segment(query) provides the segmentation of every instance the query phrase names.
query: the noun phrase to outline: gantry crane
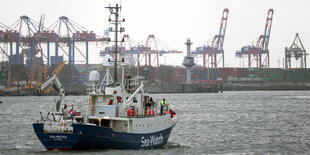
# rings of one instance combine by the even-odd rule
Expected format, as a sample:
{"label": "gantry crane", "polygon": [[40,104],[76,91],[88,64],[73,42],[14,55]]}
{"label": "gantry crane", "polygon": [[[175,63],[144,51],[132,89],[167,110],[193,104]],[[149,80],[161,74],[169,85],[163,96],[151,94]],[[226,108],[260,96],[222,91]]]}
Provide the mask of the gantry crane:
{"label": "gantry crane", "polygon": [[291,68],[291,58],[294,57],[295,57],[296,61],[300,60],[300,68],[307,68],[306,63],[306,56],[309,54],[307,54],[305,49],[302,43],[298,33],[296,33],[295,38],[291,46],[289,47],[285,47],[285,68]]}
{"label": "gantry crane", "polygon": [[[155,53],[156,56],[153,62],[154,62],[156,58],[157,68],[159,65],[159,58],[162,54],[177,53],[183,53],[180,51],[178,51],[171,48],[158,39],[153,35],[151,34],[144,40],[145,44],[143,45],[139,44],[135,41],[128,36],[130,35],[124,35],[123,38],[123,42],[119,48],[118,46],[118,52],[119,50],[121,55],[135,55],[137,60],[137,64],[139,67],[144,58],[145,62],[145,66],[146,65],[152,66],[152,60],[151,55]],[[100,52],[100,56],[103,56],[107,54],[111,54],[113,57],[113,52],[115,49],[114,45],[111,47],[106,47],[105,50]],[[129,47],[125,46],[129,44]],[[139,56],[142,55],[141,57]]]}
{"label": "gantry crane", "polygon": [[[255,60],[256,62],[256,67],[259,68],[266,67],[270,67],[269,52],[269,48],[268,50],[270,36],[272,24],[273,17],[274,11],[273,9],[269,9],[267,15],[265,27],[264,32],[264,34],[259,36],[259,37],[257,40],[255,45],[251,45],[242,47],[241,50],[238,51],[234,54],[238,57],[248,56],[248,67],[252,67],[252,64]],[[265,57],[262,56],[266,55],[265,56]]]}
{"label": "gantry crane", "polygon": [[[204,55],[203,56],[203,67],[207,67],[206,66],[207,63],[208,67],[217,68],[219,65],[221,60],[222,62],[223,69],[225,67],[224,56],[224,50],[223,48],[226,31],[229,9],[225,8],[222,15],[221,20],[220,26],[219,33],[212,38],[212,40],[211,44],[206,45],[199,47],[196,48],[196,51],[195,51],[191,53],[195,55],[200,54]],[[208,56],[206,60],[206,55]],[[211,61],[210,63],[210,59],[211,57]],[[219,55],[219,59],[218,57]]]}
{"label": "gantry crane", "polygon": [[167,45],[158,39],[152,34],[148,36],[145,42],[145,50],[143,50],[145,62],[145,66],[146,65],[152,66],[152,60],[151,56],[152,54],[156,55],[154,58],[153,62],[154,62],[156,58],[156,66],[159,67],[159,56],[164,55],[162,54],[167,54],[172,53],[170,54],[179,53],[183,53],[182,51],[178,51],[171,48]]}

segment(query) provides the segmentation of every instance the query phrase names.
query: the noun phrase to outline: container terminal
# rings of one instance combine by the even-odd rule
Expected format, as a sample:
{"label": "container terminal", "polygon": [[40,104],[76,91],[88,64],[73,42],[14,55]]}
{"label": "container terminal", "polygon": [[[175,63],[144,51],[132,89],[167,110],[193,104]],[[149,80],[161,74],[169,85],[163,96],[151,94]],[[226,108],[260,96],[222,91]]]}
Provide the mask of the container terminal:
{"label": "container terminal", "polygon": [[[282,39],[293,40],[293,44],[283,47],[284,58],[282,67],[270,68],[270,61],[269,40],[273,38],[271,34],[274,9],[268,9],[265,24],[261,23],[264,30],[251,45],[246,45],[235,51],[235,59],[243,63],[242,67],[231,67],[225,66],[224,43],[228,22],[229,9],[225,8],[222,13],[219,30],[209,42],[203,45],[191,48],[190,37],[186,42],[187,53],[182,64],[175,66],[160,64],[159,59],[164,56],[183,55],[182,51],[175,50],[150,33],[143,42],[137,42],[127,34],[122,34],[119,49],[120,57],[128,61],[127,65],[121,65],[136,78],[148,81],[145,87],[157,85],[149,89],[149,93],[205,93],[232,90],[310,90],[310,71],[307,67],[307,54],[301,40],[300,34],[296,33],[295,37]],[[110,41],[109,34],[110,29],[105,30],[105,35],[100,36],[82,26],[66,16],[62,16],[49,26],[45,25],[45,15],[42,14],[40,20],[36,21],[25,15],[21,16],[10,27],[0,21],[0,95],[31,95],[35,93],[37,86],[51,74],[57,74],[68,94],[77,95],[87,93],[88,77],[90,71],[96,69],[103,78],[106,74],[108,67],[92,63],[89,59],[90,49],[99,45],[104,45],[98,56],[102,58],[109,56],[114,57],[115,46],[107,46]],[[52,89],[42,92],[48,94],[55,94]],[[198,58],[203,63],[194,63]],[[120,66],[118,72],[123,70]]]}

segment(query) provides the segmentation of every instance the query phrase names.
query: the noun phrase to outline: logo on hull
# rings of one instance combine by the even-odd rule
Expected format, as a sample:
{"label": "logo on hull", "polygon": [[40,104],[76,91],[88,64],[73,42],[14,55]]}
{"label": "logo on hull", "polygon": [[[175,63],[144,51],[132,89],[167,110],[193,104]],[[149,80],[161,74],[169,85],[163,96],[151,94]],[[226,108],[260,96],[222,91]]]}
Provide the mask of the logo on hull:
{"label": "logo on hull", "polygon": [[160,144],[164,143],[163,142],[163,137],[161,133],[159,136],[155,136],[153,135],[148,138],[146,138],[143,136],[142,135],[141,140],[142,144],[141,147],[145,147],[154,146]]}

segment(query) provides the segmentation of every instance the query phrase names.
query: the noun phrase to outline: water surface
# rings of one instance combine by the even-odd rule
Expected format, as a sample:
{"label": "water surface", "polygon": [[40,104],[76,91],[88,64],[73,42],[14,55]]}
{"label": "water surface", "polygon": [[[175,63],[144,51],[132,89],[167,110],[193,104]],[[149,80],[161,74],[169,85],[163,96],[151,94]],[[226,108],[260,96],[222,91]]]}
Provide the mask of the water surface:
{"label": "water surface", "polygon": [[[274,153],[297,154],[310,153],[310,91],[263,91],[237,92],[225,92],[222,94],[159,94],[153,95],[159,98],[165,98],[168,103],[170,103],[181,119],[174,129],[165,148],[157,150],[96,150],[60,152],[61,151],[46,151],[44,147],[37,138],[33,130],[31,123],[40,119],[39,111],[46,113],[54,104],[54,96],[0,97],[1,102],[0,107],[0,154],[108,154],[251,154]],[[65,99],[69,102],[75,100],[82,100],[87,104],[88,96],[69,96]]]}

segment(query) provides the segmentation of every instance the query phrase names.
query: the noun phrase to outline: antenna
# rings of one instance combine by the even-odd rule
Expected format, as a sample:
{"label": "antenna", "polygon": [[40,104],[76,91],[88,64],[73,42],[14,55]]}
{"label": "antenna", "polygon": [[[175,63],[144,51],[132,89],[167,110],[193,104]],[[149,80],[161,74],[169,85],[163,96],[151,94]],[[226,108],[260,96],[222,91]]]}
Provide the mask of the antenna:
{"label": "antenna", "polygon": [[120,19],[122,16],[121,12],[122,8],[122,0],[120,0]]}
{"label": "antenna", "polygon": [[[122,42],[123,40],[122,41],[118,41],[118,32],[122,33],[123,31],[124,33],[124,28],[122,27],[118,28],[118,27],[120,23],[126,21],[123,19],[124,20],[119,20],[119,12],[121,9],[122,8],[118,6],[118,4],[117,3],[115,7],[112,7],[110,4],[109,7],[105,7],[108,9],[109,9],[111,15],[114,15],[115,19],[113,20],[112,21],[110,17],[109,20],[109,22],[115,26],[114,29],[110,27],[111,28],[109,28],[111,32],[115,32],[115,37],[113,42],[115,43],[114,51],[115,55],[114,66],[114,86],[117,86],[117,81],[118,83],[117,76],[117,62],[118,62],[117,58],[118,46],[118,42]],[[123,62],[122,60],[121,62]]]}
{"label": "antenna", "polygon": [[120,10],[121,12],[122,4],[122,0],[120,0]]}

